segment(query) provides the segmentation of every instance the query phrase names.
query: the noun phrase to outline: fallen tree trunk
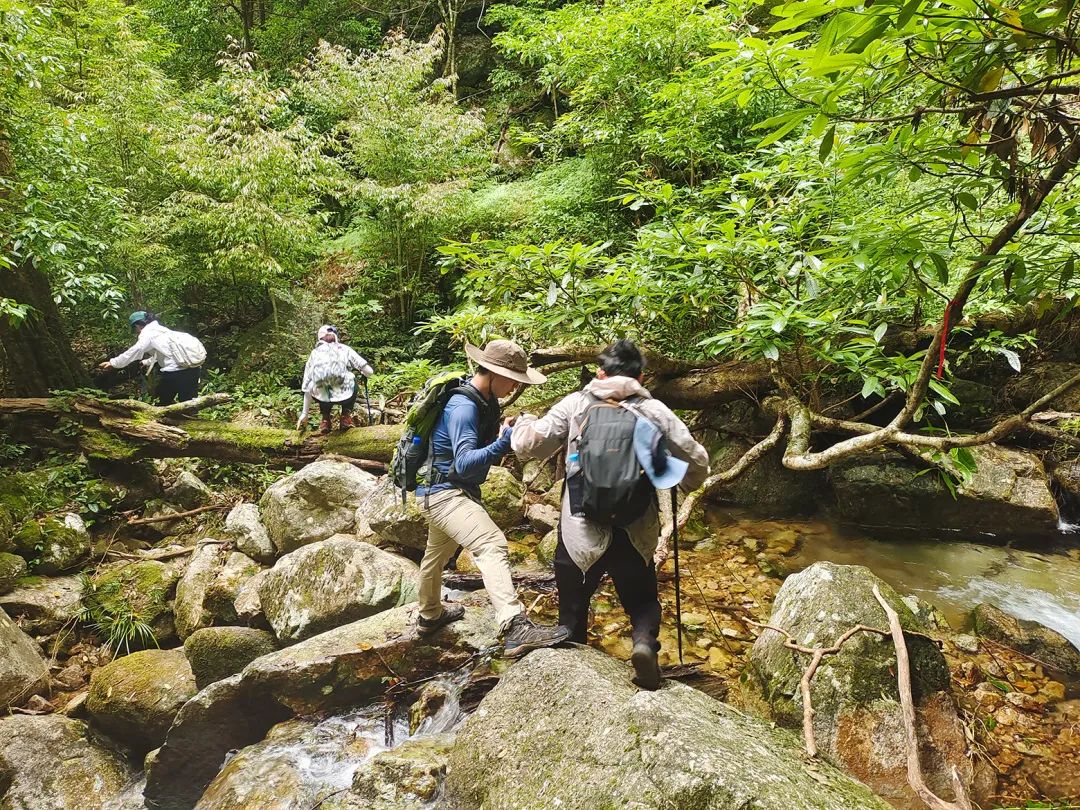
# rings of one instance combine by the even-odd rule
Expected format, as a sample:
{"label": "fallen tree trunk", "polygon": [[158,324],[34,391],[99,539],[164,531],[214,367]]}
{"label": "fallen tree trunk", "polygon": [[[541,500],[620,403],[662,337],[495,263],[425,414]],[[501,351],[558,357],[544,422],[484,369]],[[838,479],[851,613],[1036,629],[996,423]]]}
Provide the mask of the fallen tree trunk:
{"label": "fallen tree trunk", "polygon": [[189,415],[229,400],[229,396],[217,393],[174,406],[157,407],[133,400],[112,400],[79,395],[44,398],[0,399],[0,414],[16,421],[18,428],[12,435],[29,437],[49,446],[81,452],[91,457],[114,461],[132,461],[147,458],[198,457],[237,462],[264,463],[273,466],[302,466],[328,452],[354,460],[361,468],[384,473],[402,429],[396,425],[376,425],[328,435],[306,434],[287,429],[240,425],[218,420],[194,418]]}

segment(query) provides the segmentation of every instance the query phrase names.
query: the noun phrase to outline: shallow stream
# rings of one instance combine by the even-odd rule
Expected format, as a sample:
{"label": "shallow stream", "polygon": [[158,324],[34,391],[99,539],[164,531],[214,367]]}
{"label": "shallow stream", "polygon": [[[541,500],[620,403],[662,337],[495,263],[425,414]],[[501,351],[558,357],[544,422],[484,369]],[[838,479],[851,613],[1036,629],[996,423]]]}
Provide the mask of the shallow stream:
{"label": "shallow stream", "polygon": [[1050,537],[1042,551],[956,541],[879,539],[836,526],[821,518],[794,520],[763,520],[740,510],[710,509],[707,518],[708,528],[726,535],[739,534],[768,542],[769,536],[791,530],[800,538],[786,565],[792,570],[799,570],[819,561],[865,565],[903,594],[914,594],[940,608],[955,629],[964,627],[972,607],[987,601],[1020,618],[1037,621],[1061,633],[1080,649],[1080,545],[1075,534]]}

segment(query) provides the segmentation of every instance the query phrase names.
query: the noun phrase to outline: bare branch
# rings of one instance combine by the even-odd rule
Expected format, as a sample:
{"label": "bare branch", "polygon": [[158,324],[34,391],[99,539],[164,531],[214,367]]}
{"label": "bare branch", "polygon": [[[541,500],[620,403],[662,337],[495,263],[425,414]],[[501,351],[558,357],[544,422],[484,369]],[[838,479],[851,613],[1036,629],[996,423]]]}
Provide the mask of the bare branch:
{"label": "bare branch", "polygon": [[917,795],[933,810],[971,810],[971,804],[967,796],[955,765],[951,769],[956,802],[947,802],[936,795],[925,783],[920,763],[915,710],[913,701],[909,658],[904,633],[898,614],[881,595],[876,583],[873,587],[873,595],[888,617],[891,635],[897,653],[897,680],[906,738],[908,782]]}

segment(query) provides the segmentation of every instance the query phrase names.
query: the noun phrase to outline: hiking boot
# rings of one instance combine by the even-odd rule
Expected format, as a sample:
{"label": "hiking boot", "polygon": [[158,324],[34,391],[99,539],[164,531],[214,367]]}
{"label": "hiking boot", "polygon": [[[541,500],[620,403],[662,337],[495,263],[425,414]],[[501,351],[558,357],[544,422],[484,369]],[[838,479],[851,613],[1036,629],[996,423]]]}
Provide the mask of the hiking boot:
{"label": "hiking boot", "polygon": [[523,614],[519,614],[509,624],[504,634],[504,654],[511,658],[517,658],[534,649],[554,646],[565,641],[569,635],[569,629],[563,626],[556,626],[536,625]]}
{"label": "hiking boot", "polygon": [[327,434],[331,432],[331,421],[329,418],[325,418],[320,421],[320,433]]}
{"label": "hiking boot", "polygon": [[630,660],[636,674],[631,682],[643,689],[652,691],[659,688],[662,680],[656,652],[651,645],[643,642],[634,644]]}
{"label": "hiking boot", "polygon": [[354,426],[353,418],[351,414],[347,414],[343,413],[340,417],[340,429],[343,431],[350,429]]}
{"label": "hiking boot", "polygon": [[449,604],[443,603],[442,608],[442,612],[437,618],[429,620],[419,617],[417,624],[418,634],[421,636],[429,636],[450,623],[455,622],[463,618],[465,611],[464,606],[455,604]]}

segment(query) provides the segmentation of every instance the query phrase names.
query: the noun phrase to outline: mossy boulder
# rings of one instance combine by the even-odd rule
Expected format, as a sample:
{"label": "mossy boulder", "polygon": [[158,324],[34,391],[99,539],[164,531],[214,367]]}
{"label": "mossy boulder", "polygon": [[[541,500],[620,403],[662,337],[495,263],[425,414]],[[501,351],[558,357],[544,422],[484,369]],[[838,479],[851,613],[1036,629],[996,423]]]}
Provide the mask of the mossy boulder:
{"label": "mossy boulder", "polygon": [[11,716],[0,719],[0,782],[4,787],[0,806],[14,810],[50,810],[54,809],[103,810],[114,807],[119,796],[135,775],[124,759],[95,740],[83,722],[59,714],[40,716]]}
{"label": "mossy boulder", "polygon": [[201,690],[210,684],[239,672],[249,663],[259,657],[274,651],[277,647],[273,634],[267,631],[254,628],[226,626],[205,628],[198,630],[188,637],[184,643],[184,650],[195,678],[197,688]]}
{"label": "mossy boulder", "polygon": [[182,641],[197,630],[214,625],[229,625],[238,621],[235,603],[243,584],[261,571],[261,567],[247,556],[237,552],[230,552],[225,545],[208,538],[197,547],[183,576],[177,585],[174,609],[177,634]]}
{"label": "mossy boulder", "polygon": [[861,784],[824,762],[807,763],[797,736],[739,712],[691,687],[671,682],[657,692],[641,691],[631,683],[632,672],[625,664],[591,648],[537,650],[512,667],[460,728],[450,756],[443,806],[449,810],[483,807],[493,810],[527,810],[553,807],[598,810],[633,807],[681,809],[754,807],[760,810],[886,810],[890,807]]}
{"label": "mossy boulder", "polygon": [[541,540],[537,545],[535,549],[535,555],[538,561],[546,566],[551,566],[553,564],[559,538],[557,529],[551,529]]}
{"label": "mossy boulder", "polygon": [[118,658],[93,673],[86,705],[93,724],[140,756],[161,745],[177,713],[184,704],[198,692],[191,667],[182,649],[167,650],[145,650]]}
{"label": "mossy boulder", "polygon": [[396,488],[390,478],[386,476],[368,496],[356,511],[356,524],[367,525],[380,540],[399,546],[421,550],[426,548],[428,529],[427,522],[418,507],[413,493],[408,493],[403,505],[400,490]]}
{"label": "mossy boulder", "polygon": [[20,704],[38,691],[44,689],[48,685],[49,668],[39,646],[17,626],[6,613],[0,610],[0,711]]}
{"label": "mossy boulder", "polygon": [[259,593],[262,581],[270,570],[266,569],[259,572],[241,584],[234,601],[234,608],[238,622],[248,626],[264,629],[269,629],[261,604]]}
{"label": "mossy boulder", "polygon": [[56,574],[73,567],[89,554],[90,540],[85,524],[79,516],[73,513],[69,513],[63,517],[50,516],[23,523],[13,536],[15,551],[29,562],[35,573],[46,575]]}
{"label": "mossy boulder", "polygon": [[1080,651],[1066,638],[1059,633],[1034,621],[1020,619],[1011,615],[991,604],[984,603],[977,606],[972,614],[974,629],[979,636],[991,639],[1031,657],[1073,678],[1080,678]]}
{"label": "mossy boulder", "polygon": [[259,591],[261,606],[278,640],[292,643],[333,628],[415,600],[418,594],[419,570],[414,563],[369,544],[343,537],[335,537],[299,549],[281,558],[262,580]]}
{"label": "mossy boulder", "polygon": [[213,491],[192,472],[185,470],[180,472],[176,479],[165,491],[165,497],[170,503],[177,504],[186,509],[192,509],[211,502],[213,498]]}
{"label": "mossy boulder", "polygon": [[503,467],[492,467],[487,479],[482,487],[482,500],[484,507],[496,524],[504,531],[525,523],[524,508],[524,485],[514,475],[510,469]]}
{"label": "mossy boulder", "polygon": [[[921,801],[907,784],[905,747],[897,683],[895,649],[889,636],[863,632],[852,637],[838,653],[824,658],[811,684],[814,734],[820,752],[902,810],[922,808]],[[897,611],[905,630],[926,634],[928,628],[920,622],[897,593],[865,567],[820,562],[786,579],[776,597],[768,624],[788,631],[799,644],[809,647],[829,646],[856,624],[887,629],[887,617],[871,591],[876,584],[883,598]],[[922,736],[922,759],[927,780],[940,795],[951,795],[950,767],[955,763],[965,784],[970,786],[973,773],[962,728],[948,692],[951,676],[939,646],[923,635],[908,635],[907,640],[917,712],[928,732]],[[751,685],[759,688],[773,720],[792,729],[802,728],[803,710],[799,683],[811,656],[790,651],[782,634],[764,629],[752,648],[750,665]]]}
{"label": "mossy boulder", "polygon": [[308,544],[320,541],[339,533],[347,533],[354,527],[356,510],[376,486],[377,477],[345,462],[330,460],[319,460],[278,481],[265,491],[259,502],[260,514],[272,542],[279,553],[288,553]]}
{"label": "mossy boulder", "polygon": [[158,644],[165,645],[173,642],[176,636],[172,610],[172,601],[181,573],[179,566],[151,560],[115,564],[99,570],[90,580],[91,590],[89,594],[84,594],[84,603],[90,601],[107,616],[118,616],[129,612],[150,627]]}
{"label": "mossy boulder", "polygon": [[33,516],[36,509],[56,508],[60,506],[58,495],[49,491],[48,484],[48,474],[43,470],[29,472],[17,472],[0,477],[0,512],[6,515],[11,525],[15,525]]}
{"label": "mossy boulder", "polygon": [[225,534],[233,539],[238,550],[258,562],[271,565],[276,558],[277,554],[265,527],[262,523],[258,505],[253,503],[241,503],[234,507],[227,516],[225,522]]}
{"label": "mossy boulder", "polygon": [[21,578],[26,577],[28,573],[28,568],[25,560],[20,556],[6,552],[0,552],[0,595],[9,593]]}
{"label": "mossy boulder", "polygon": [[940,476],[893,452],[874,453],[846,459],[830,467],[829,477],[836,499],[838,515],[842,520],[868,528],[895,533],[907,531],[924,538],[928,532],[949,538],[978,540],[990,536],[1044,540],[1057,536],[1059,514],[1041,458],[1029,452],[992,445],[970,448],[978,467],[968,480],[958,486],[954,498]]}

